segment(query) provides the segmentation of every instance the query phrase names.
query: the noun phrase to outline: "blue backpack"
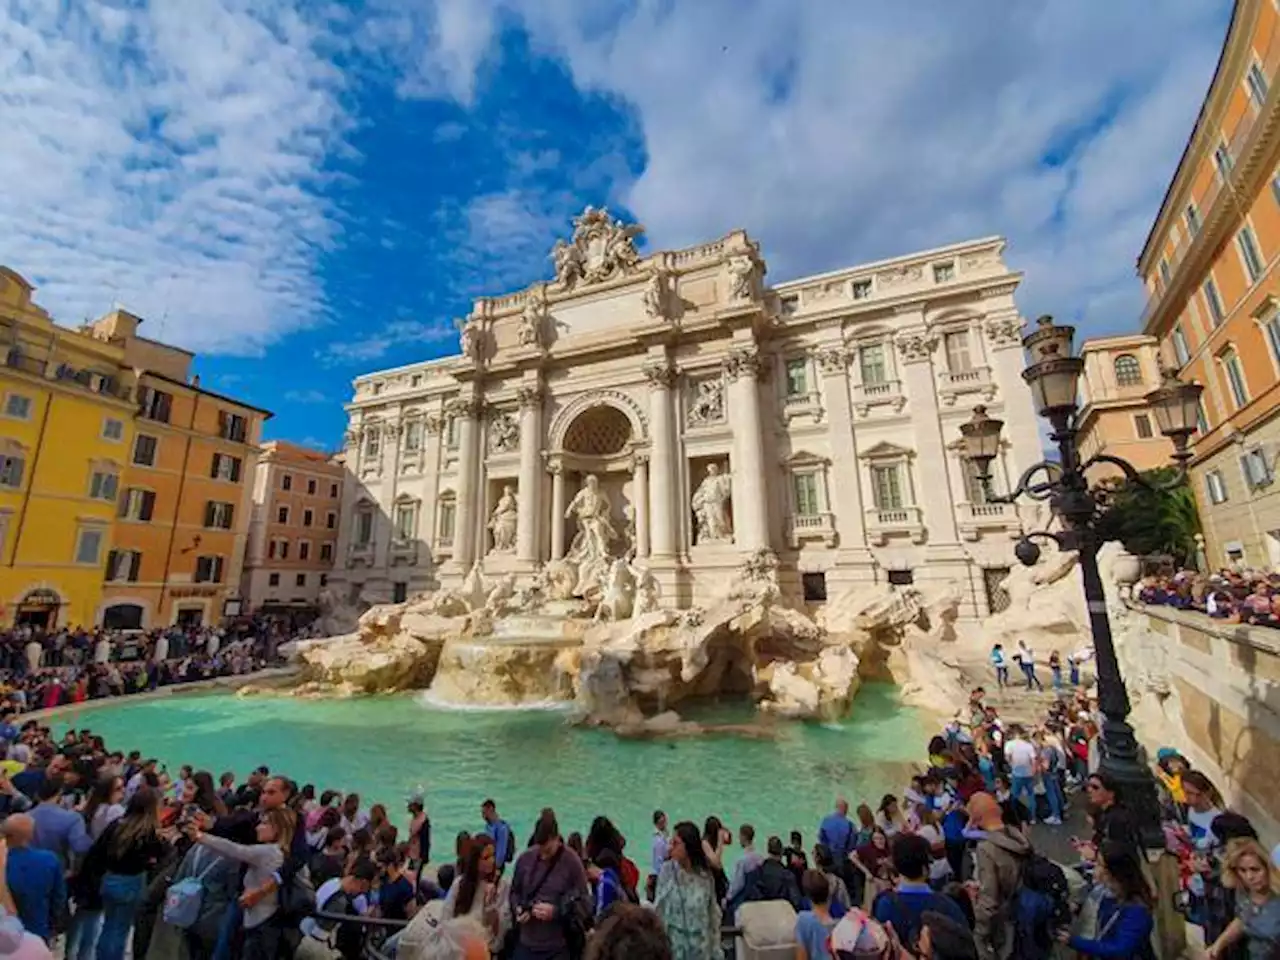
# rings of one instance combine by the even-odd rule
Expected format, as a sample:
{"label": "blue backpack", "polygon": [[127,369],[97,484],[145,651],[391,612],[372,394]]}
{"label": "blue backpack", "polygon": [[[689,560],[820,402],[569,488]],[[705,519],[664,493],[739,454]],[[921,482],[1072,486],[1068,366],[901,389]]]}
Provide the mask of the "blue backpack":
{"label": "blue backpack", "polygon": [[1033,851],[1023,865],[1019,887],[1012,905],[1013,921],[1013,950],[1010,960],[1048,960],[1056,945],[1055,932],[1069,925],[1072,919],[1070,904],[1069,888],[1065,874],[1061,867],[1039,854]]}
{"label": "blue backpack", "polygon": [[[189,929],[195,925],[200,917],[205,889],[204,884],[205,877],[218,865],[219,857],[212,855],[212,860],[200,873],[179,880],[171,885],[166,893],[162,911],[163,921],[180,929]],[[206,850],[198,850],[195,857],[195,864]]]}

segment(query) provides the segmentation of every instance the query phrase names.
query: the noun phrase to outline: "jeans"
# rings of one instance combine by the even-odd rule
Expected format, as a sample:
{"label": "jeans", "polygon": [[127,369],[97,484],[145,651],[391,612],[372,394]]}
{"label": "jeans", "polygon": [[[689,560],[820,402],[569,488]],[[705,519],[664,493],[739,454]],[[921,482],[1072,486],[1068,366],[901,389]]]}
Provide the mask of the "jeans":
{"label": "jeans", "polygon": [[1022,671],[1025,677],[1027,690],[1031,690],[1034,685],[1039,690],[1043,691],[1043,687],[1035,673],[1035,668],[1034,664],[1023,663],[1022,666]]}
{"label": "jeans", "polygon": [[67,941],[64,954],[66,960],[93,960],[103,921],[103,914],[101,910],[77,908],[71,919],[67,934]]}
{"label": "jeans", "polygon": [[1080,681],[1080,675],[1079,666],[1073,662],[1070,665],[1070,682],[1073,687],[1079,685]]}
{"label": "jeans", "polygon": [[1025,804],[1028,808],[1030,821],[1034,823],[1036,819],[1036,807],[1035,780],[1034,776],[1021,777],[1016,775],[1011,777],[1011,800],[1016,803],[1022,794],[1026,794]]}
{"label": "jeans", "polygon": [[1003,687],[1008,685],[1009,670],[1007,666],[998,665],[995,667],[997,682],[999,687]]}
{"label": "jeans", "polygon": [[1058,773],[1044,773],[1042,780],[1049,809],[1050,816],[1058,819],[1062,818],[1065,806],[1065,797]]}
{"label": "jeans", "polygon": [[1059,691],[1063,689],[1062,675],[1061,666],[1051,668],[1052,676],[1052,686],[1055,691]]}
{"label": "jeans", "polygon": [[275,960],[279,947],[282,932],[281,927],[274,917],[254,927],[245,930],[242,954],[242,960]]}
{"label": "jeans", "polygon": [[123,960],[130,933],[145,889],[146,874],[126,875],[107,873],[102,880],[103,920],[96,953],[97,960]]}
{"label": "jeans", "polygon": [[231,902],[228,909],[223,917],[218,939],[213,952],[214,960],[231,960],[235,955],[234,949],[237,935],[242,927],[243,919],[243,911],[237,899]]}

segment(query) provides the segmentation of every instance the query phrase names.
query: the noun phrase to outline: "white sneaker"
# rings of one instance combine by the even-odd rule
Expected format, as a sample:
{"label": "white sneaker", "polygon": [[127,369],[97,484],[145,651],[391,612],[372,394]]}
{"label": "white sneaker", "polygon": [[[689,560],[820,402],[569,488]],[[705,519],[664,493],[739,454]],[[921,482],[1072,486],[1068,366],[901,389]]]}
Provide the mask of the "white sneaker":
{"label": "white sneaker", "polygon": [[1050,825],[1062,825],[1063,823],[1062,819],[1057,817],[1050,816],[1050,817],[1045,818],[1043,822]]}

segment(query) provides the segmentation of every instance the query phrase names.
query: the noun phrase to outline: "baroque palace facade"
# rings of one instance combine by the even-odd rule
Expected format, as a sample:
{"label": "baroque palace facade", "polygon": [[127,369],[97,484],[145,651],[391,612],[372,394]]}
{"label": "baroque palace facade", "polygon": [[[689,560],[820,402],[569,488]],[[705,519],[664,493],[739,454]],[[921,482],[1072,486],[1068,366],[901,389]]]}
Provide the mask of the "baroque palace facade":
{"label": "baroque palace facade", "polygon": [[504,297],[479,299],[461,327],[461,355],[369,374],[356,379],[343,457],[348,470],[332,588],[348,603],[394,601],[436,586],[457,587],[477,562],[488,577],[511,575],[526,583],[550,560],[579,560],[595,544],[647,566],[660,585],[662,604],[683,607],[715,596],[745,564],[776,564],[779,585],[791,601],[815,604],[860,584],[952,582],[960,588],[967,617],[988,613],[1012,558],[1012,543],[1033,518],[1014,506],[987,504],[960,455],[960,426],[980,404],[1007,422],[1005,451],[995,469],[1000,489],[1041,458],[1035,413],[1023,380],[1022,321],[1012,298],[1021,276],[1005,267],[1001,238],[984,239],[768,287],[758,245],[741,231],[701,246],[640,256],[634,242],[641,231],[590,207],[574,221],[573,239],[555,244],[556,278]]}

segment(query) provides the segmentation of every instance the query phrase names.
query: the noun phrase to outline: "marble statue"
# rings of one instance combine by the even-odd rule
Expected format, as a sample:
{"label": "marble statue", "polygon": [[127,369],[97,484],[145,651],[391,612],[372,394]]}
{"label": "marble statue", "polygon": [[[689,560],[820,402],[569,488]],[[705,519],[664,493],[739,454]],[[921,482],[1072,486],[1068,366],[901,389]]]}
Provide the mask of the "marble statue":
{"label": "marble statue", "polygon": [[565,517],[575,519],[578,531],[568,552],[568,559],[579,564],[601,560],[610,556],[612,544],[619,537],[611,521],[611,504],[608,496],[599,490],[598,480],[595,475],[587,475],[583,486],[574,497],[566,511]]}
{"label": "marble statue", "polygon": [[751,298],[754,292],[754,281],[755,265],[749,257],[743,256],[737,256],[730,260],[728,266],[730,280],[729,299],[734,300],[746,300]]}
{"label": "marble statue", "polygon": [[508,604],[516,595],[515,578],[514,574],[507,574],[491,589],[485,599],[484,609],[491,614],[498,614],[504,612]]}
{"label": "marble statue", "polygon": [[714,463],[707,466],[706,475],[690,500],[697,522],[697,539],[698,543],[719,542],[732,542],[733,534],[728,508],[732,492],[731,480],[727,475],[721,474],[718,466]]}
{"label": "marble statue", "polygon": [[561,239],[556,241],[551,255],[555,265],[556,278],[564,287],[572,287],[576,281],[582,278],[582,257],[578,247]]}
{"label": "marble statue", "polygon": [[515,451],[519,446],[519,427],[514,417],[507,413],[500,413],[493,418],[490,424],[488,436],[490,453],[505,453]]}
{"label": "marble statue", "polygon": [[695,426],[719,422],[724,419],[724,407],[723,384],[720,379],[709,379],[698,382],[696,389],[696,394],[690,404],[687,420],[690,426]]}
{"label": "marble statue", "polygon": [[471,610],[478,610],[484,607],[487,590],[481,563],[477,561],[473,565],[464,580],[460,591],[464,601]]}
{"label": "marble statue", "polygon": [[517,498],[511,485],[503,486],[502,493],[489,521],[489,527],[493,536],[493,552],[509,552],[515,549],[518,514]]}
{"label": "marble statue", "polygon": [[660,272],[654,272],[648,279],[642,298],[642,305],[647,316],[656,319],[662,319],[666,318],[667,292],[666,276]]}
{"label": "marble statue", "polygon": [[632,618],[639,617],[658,609],[659,585],[647,566],[631,564],[629,568],[635,585],[633,593],[632,610]]}
{"label": "marble statue", "polygon": [[540,348],[544,346],[543,339],[548,312],[546,303],[540,300],[531,300],[522,311],[518,336],[520,346],[529,346]]}
{"label": "marble statue", "polygon": [[645,231],[638,225],[627,225],[612,217],[607,210],[587,206],[583,213],[574,219],[574,234],[571,242],[557,241],[552,252],[558,282],[565,288],[571,288],[579,282],[586,284],[596,283],[629,273],[636,269],[639,258],[634,241]]}
{"label": "marble statue", "polygon": [[462,325],[460,335],[460,344],[463,355],[473,361],[480,361],[480,339],[481,335],[480,322],[475,319],[468,319]]}
{"label": "marble statue", "polygon": [[629,564],[625,558],[617,558],[610,565],[603,592],[594,617],[595,621],[618,621],[627,619],[632,613],[633,592],[634,588]]}

